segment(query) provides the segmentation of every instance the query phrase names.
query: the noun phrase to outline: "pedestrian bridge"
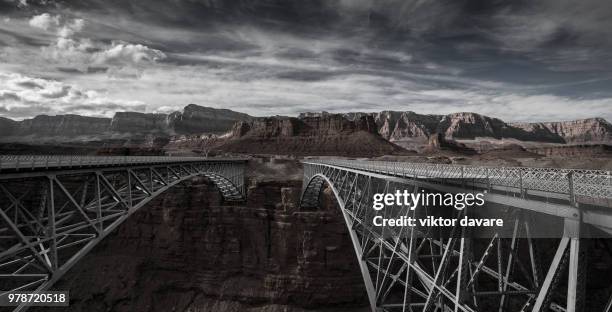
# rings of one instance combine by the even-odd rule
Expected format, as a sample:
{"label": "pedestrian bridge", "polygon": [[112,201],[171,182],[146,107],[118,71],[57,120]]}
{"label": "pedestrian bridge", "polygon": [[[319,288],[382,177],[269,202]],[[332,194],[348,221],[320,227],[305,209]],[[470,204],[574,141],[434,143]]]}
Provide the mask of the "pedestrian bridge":
{"label": "pedestrian bridge", "polygon": [[[586,248],[610,243],[609,236],[612,231],[612,176],[610,172],[593,170],[571,170],[540,168],[509,168],[390,162],[345,160],[305,160],[303,190],[300,204],[303,209],[318,209],[324,189],[335,197],[346,223],[363,277],[372,311],[479,311],[483,312],[496,311],[611,311],[612,297],[594,309],[585,310],[586,262]],[[501,211],[510,227],[510,232],[505,234],[489,231],[483,234],[469,229],[454,227],[445,236],[437,229],[422,227],[377,227],[370,220],[377,213],[393,218],[414,216],[419,211],[395,206],[376,212],[373,208],[373,193],[390,193],[406,189],[414,193],[424,190],[447,193],[484,192],[487,202]],[[557,235],[543,238],[534,234],[543,228],[553,227],[556,223],[560,231]],[[450,213],[458,217],[465,215],[465,211],[451,209]],[[586,239],[585,233],[590,231],[592,239]]]}
{"label": "pedestrian bridge", "polygon": [[[246,160],[191,157],[57,156],[0,156],[0,293],[19,290],[25,291],[44,290],[48,289],[96,245],[130,216],[157,196],[179,183],[197,176],[206,177],[215,184],[226,201],[244,201],[244,173]],[[25,308],[20,306],[17,311]]]}

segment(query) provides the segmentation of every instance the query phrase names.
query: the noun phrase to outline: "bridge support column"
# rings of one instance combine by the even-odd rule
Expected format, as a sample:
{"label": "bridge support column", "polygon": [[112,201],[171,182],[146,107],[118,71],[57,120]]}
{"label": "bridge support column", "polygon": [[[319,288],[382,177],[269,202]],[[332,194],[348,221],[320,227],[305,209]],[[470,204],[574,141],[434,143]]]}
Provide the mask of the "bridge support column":
{"label": "bridge support column", "polygon": [[569,244],[568,277],[567,301],[566,312],[583,312],[585,307],[585,281],[587,264],[586,257],[586,253],[587,245],[585,239],[582,238],[583,231],[586,230],[582,228],[580,220],[574,220],[570,221],[566,221],[566,226],[570,226],[574,233],[569,233],[571,236]]}

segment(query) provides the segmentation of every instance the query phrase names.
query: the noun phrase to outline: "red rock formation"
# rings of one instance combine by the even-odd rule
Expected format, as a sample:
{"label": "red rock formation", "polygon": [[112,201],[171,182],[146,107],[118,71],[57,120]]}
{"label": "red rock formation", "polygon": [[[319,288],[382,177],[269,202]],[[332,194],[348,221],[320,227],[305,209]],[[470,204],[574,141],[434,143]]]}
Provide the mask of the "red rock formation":
{"label": "red rock formation", "polygon": [[258,118],[251,122],[237,122],[232,129],[232,138],[240,138],[247,135],[253,137],[265,138],[278,137],[290,137],[298,134],[298,129],[303,125],[298,118],[287,118],[267,117],[265,118]]}
{"label": "red rock formation", "polygon": [[121,133],[132,133],[136,134],[143,133],[168,133],[170,130],[168,119],[166,114],[148,114],[136,112],[117,112],[112,119],[110,126],[110,131]]}
{"label": "red rock formation", "polygon": [[34,118],[18,121],[0,117],[0,136],[4,141],[19,142],[26,140],[32,137],[41,142],[53,140],[76,141],[106,140],[131,136],[145,136],[151,134],[170,136],[176,134],[186,134],[221,133],[229,131],[236,121],[252,119],[249,115],[225,109],[217,109],[190,104],[184,108],[182,112],[175,112],[169,115],[165,114],[152,114],[136,112],[117,112],[112,119],[108,118],[87,117],[76,115],[59,115],[55,116],[39,115]]}
{"label": "red rock formation", "polygon": [[[0,121],[0,136],[4,141],[19,142],[25,136],[34,136],[41,141],[46,137],[61,136],[72,138],[86,135],[95,136],[99,139],[114,139],[120,137],[151,134],[164,135],[199,135],[203,133],[224,133],[231,130],[233,138],[247,136],[265,138],[308,136],[328,136],[343,135],[358,131],[362,131],[373,134],[377,133],[386,140],[407,146],[411,143],[425,144],[432,134],[443,133],[447,139],[514,139],[522,141],[557,143],[612,143],[612,125],[603,119],[599,118],[560,122],[532,123],[507,123],[499,119],[468,112],[463,112],[445,115],[425,115],[412,112],[384,111],[377,113],[359,113],[331,114],[326,112],[316,113],[302,113],[299,118],[284,117],[254,118],[248,115],[224,109],[217,109],[189,104],[183,111],[170,114],[148,114],[132,112],[117,112],[113,119],[84,117],[76,115],[44,116],[17,122],[5,118]],[[381,151],[390,149],[381,147]]]}
{"label": "red rock formation", "polygon": [[515,123],[511,125],[532,133],[545,133],[551,136],[557,136],[562,138],[565,143],[593,143],[612,142],[612,125],[603,118],[592,118],[587,119],[559,122],[531,123]]}
{"label": "red rock formation", "polygon": [[612,146],[603,144],[590,144],[588,145],[577,145],[555,146],[546,147],[528,148],[529,151],[540,155],[552,157],[612,157]]}
{"label": "red rock formation", "polygon": [[231,137],[236,138],[238,138],[244,136],[251,128],[251,122],[239,121],[232,126],[231,133]]}
{"label": "red rock formation", "polygon": [[411,112],[385,111],[378,113],[350,113],[346,115],[350,118],[367,115],[372,115],[375,119],[380,135],[393,142],[410,141],[418,140],[425,143],[433,133],[443,133],[448,139],[474,139],[478,138],[513,139],[524,141],[559,143],[595,143],[612,141],[612,125],[603,119],[597,118],[564,122],[534,123],[516,123],[510,124],[498,119],[474,113],[463,112],[446,115],[424,115]]}
{"label": "red rock formation", "polygon": [[249,186],[249,201],[244,205],[223,205],[217,191],[203,180],[194,180],[182,184],[169,191],[134,215],[83,259],[56,285],[55,289],[69,289],[71,296],[71,311],[156,311],[285,312],[296,312],[304,309],[334,308],[338,312],[343,307],[350,307],[345,311],[362,311],[360,307],[367,306],[367,299],[348,233],[336,207],[321,211],[301,212],[296,208],[300,187],[300,182],[269,182]]}
{"label": "red rock formation", "polygon": [[168,116],[169,127],[179,134],[221,133],[226,132],[231,129],[235,122],[240,121],[248,121],[253,118],[246,114],[226,109],[217,109],[208,107],[204,107],[193,104],[189,104],[184,108],[182,112],[174,112]]}
{"label": "red rock formation", "polygon": [[438,129],[445,132],[443,132],[446,138],[467,138],[472,139],[478,137],[486,137],[501,138],[508,127],[504,122],[498,119],[480,115],[473,113],[464,113],[456,113],[444,116],[441,120]]}
{"label": "red rock formation", "polygon": [[240,153],[265,154],[307,155],[367,156],[375,156],[407,152],[401,148],[390,143],[378,135],[376,124],[371,116],[365,116],[351,121],[341,115],[326,115],[321,117],[305,117],[301,119],[284,117],[258,118],[251,122],[239,122],[233,127],[231,139],[219,148],[224,151]]}
{"label": "red rock formation", "polygon": [[458,153],[469,155],[476,154],[475,150],[466,146],[465,144],[459,143],[451,139],[446,138],[443,134],[437,134],[431,135],[428,141],[428,144],[424,151],[427,152],[431,152],[441,150],[447,150],[455,152],[460,152]]}
{"label": "red rock formation", "polygon": [[30,135],[41,136],[65,136],[96,135],[104,134],[109,131],[110,118],[104,118],[88,117],[76,115],[61,115],[55,116],[39,115],[32,119],[28,119],[18,122],[18,124],[15,135],[26,136]]}
{"label": "red rock formation", "polygon": [[369,116],[365,116],[351,120],[348,119],[338,114],[333,115],[329,115],[321,117],[307,117],[300,120],[306,125],[306,131],[302,131],[303,134],[312,135],[331,135],[348,134],[360,131],[375,134],[377,133],[377,127],[373,118]]}
{"label": "red rock formation", "polygon": [[393,132],[390,133],[389,138],[392,141],[399,141],[407,137],[427,138],[436,131],[437,126],[442,116],[434,115],[420,115],[413,112],[403,112],[393,128]]}

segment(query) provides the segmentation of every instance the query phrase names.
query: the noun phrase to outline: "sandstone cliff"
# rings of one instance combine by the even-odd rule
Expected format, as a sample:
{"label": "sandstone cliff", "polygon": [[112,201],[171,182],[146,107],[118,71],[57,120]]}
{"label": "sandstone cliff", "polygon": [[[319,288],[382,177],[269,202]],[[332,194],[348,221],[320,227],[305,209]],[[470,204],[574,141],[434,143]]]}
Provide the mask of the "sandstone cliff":
{"label": "sandstone cliff", "polygon": [[567,144],[592,143],[607,143],[612,142],[612,124],[601,118],[595,118],[580,120],[560,122],[532,123],[507,123],[499,119],[468,112],[463,112],[444,115],[425,115],[412,112],[388,111],[384,111],[376,113],[352,113],[344,114],[350,119],[368,115],[373,116],[381,136],[393,142],[414,141],[425,143],[432,135],[441,133],[448,139],[456,139],[471,140],[483,138],[504,139],[512,139],[523,141],[541,142]]}
{"label": "sandstone cliff", "polygon": [[608,158],[612,157],[612,146],[604,144],[590,144],[588,145],[579,145],[557,146],[529,148],[528,151],[541,155],[551,157],[579,157],[604,158]]}
{"label": "sandstone cliff", "polygon": [[106,118],[87,117],[76,115],[61,115],[55,116],[39,115],[32,119],[28,119],[18,122],[16,130],[12,135],[19,135],[26,136],[30,135],[59,136],[71,136],[90,135],[105,134],[109,129],[110,119]]}
{"label": "sandstone cliff", "polygon": [[248,188],[249,200],[244,204],[223,204],[217,190],[201,178],[177,186],[132,216],[72,269],[56,285],[57,289],[71,290],[71,311],[142,311],[157,312],[178,311],[271,312],[336,311],[367,311],[367,298],[349,237],[338,209],[334,207],[317,211],[300,211],[296,208],[300,190],[300,182],[294,181],[255,183]]}
{"label": "sandstone cliff", "polygon": [[398,141],[407,138],[427,138],[432,134],[436,132],[441,116],[437,115],[421,115],[410,111],[404,112],[384,111],[376,114],[377,124],[381,125],[379,131],[383,137],[385,137],[392,141]]}
{"label": "sandstone cliff", "polygon": [[[217,109],[189,104],[182,111],[169,114],[149,114],[133,112],[118,112],[112,119],[87,117],[74,115],[47,116],[43,115],[21,121],[14,121],[4,118],[0,119],[0,140],[10,142],[19,142],[26,140],[64,137],[67,141],[84,136],[95,137],[99,139],[119,138],[128,136],[144,136],[152,134],[164,136],[199,135],[206,133],[220,134],[230,131],[235,139],[246,135],[259,138],[315,137],[331,139],[331,143],[341,149],[342,142],[336,142],[339,135],[345,136],[350,133],[363,131],[368,134],[359,134],[367,140],[379,141],[376,154],[393,152],[385,148],[378,138],[372,140],[371,136],[377,133],[385,140],[410,149],[426,145],[433,134],[443,134],[448,140],[516,140],[526,142],[538,142],[564,144],[575,144],[612,143],[612,124],[601,118],[595,118],[571,121],[534,123],[507,123],[499,119],[468,112],[463,112],[444,115],[429,115],[406,111],[385,111],[374,113],[357,113],[334,114],[325,112],[303,113],[297,118],[285,117],[254,118],[249,115],[225,109]],[[320,144],[317,140],[302,141],[298,144],[286,142],[300,153],[303,144]],[[276,148],[269,148],[272,153]],[[352,138],[344,138],[350,142]]]}
{"label": "sandstone cliff", "polygon": [[377,132],[377,127],[372,116],[365,116],[351,121],[339,114],[314,117],[295,118],[283,117],[258,118],[250,122],[238,122],[233,127],[230,140],[219,148],[224,151],[243,153],[272,154],[358,156],[378,156],[388,154],[405,153],[408,152],[382,138]]}
{"label": "sandstone cliff", "polygon": [[171,130],[169,126],[168,117],[166,114],[150,114],[134,112],[117,112],[112,119],[110,126],[110,130],[117,133],[131,133],[135,134],[146,133],[169,133]]}
{"label": "sandstone cliff", "polygon": [[477,153],[475,149],[470,148],[464,144],[455,141],[447,138],[441,133],[437,134],[430,135],[427,146],[422,150],[425,152],[435,152],[440,150],[444,150],[448,151],[455,152],[465,155],[472,155]]}
{"label": "sandstone cliff", "polygon": [[540,133],[546,136],[554,137],[554,136],[562,138],[565,143],[591,143],[612,142],[612,125],[603,118],[592,118],[579,120],[558,122],[530,123],[515,123],[511,125],[531,133]]}
{"label": "sandstone cliff", "polygon": [[193,104],[189,104],[184,108],[182,112],[174,112],[168,116],[168,121],[172,129],[178,134],[220,133],[225,132],[232,128],[235,122],[240,121],[248,121],[253,118],[246,114],[226,109],[216,109],[208,107],[204,107]]}
{"label": "sandstone cliff", "polygon": [[152,134],[168,136],[178,134],[222,133],[230,130],[236,121],[252,119],[249,115],[225,109],[217,109],[190,104],[181,111],[170,114],[157,114],[133,112],[118,112],[111,118],[100,118],[75,115],[61,115],[53,116],[41,115],[21,121],[14,121],[10,119],[0,117],[0,138],[5,141],[19,142],[26,139],[43,141],[47,138],[71,140],[82,138],[89,135],[89,139],[106,139],[130,136],[146,136]]}

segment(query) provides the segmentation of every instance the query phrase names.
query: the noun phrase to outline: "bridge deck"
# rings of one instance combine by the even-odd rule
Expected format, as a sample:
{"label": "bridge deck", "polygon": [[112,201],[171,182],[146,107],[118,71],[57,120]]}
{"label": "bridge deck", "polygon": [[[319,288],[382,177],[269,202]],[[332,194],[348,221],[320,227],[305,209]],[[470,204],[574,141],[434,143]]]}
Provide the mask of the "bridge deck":
{"label": "bridge deck", "polygon": [[[244,181],[245,159],[232,159],[189,157],[122,156],[0,156],[0,294],[9,291],[24,290],[39,291],[48,289],[97,244],[133,214],[162,193],[183,182],[199,176],[208,178],[217,188],[224,201],[243,201],[245,197]],[[25,305],[21,305],[15,311],[25,310]]]}
{"label": "bridge deck", "polygon": [[58,170],[81,168],[106,167],[144,165],[173,164],[182,163],[205,162],[246,162],[246,159],[230,158],[179,157],[169,156],[80,156],[58,155],[0,155],[0,173],[5,172],[13,172],[26,170],[33,171]]}
{"label": "bridge deck", "polygon": [[528,193],[549,198],[556,198],[573,201],[577,200],[589,203],[596,201],[597,205],[612,207],[612,172],[599,170],[514,167],[492,167],[400,162],[367,161],[349,160],[309,160],[304,163],[329,165],[405,178],[452,180],[470,181],[471,185],[508,191],[524,194]]}

